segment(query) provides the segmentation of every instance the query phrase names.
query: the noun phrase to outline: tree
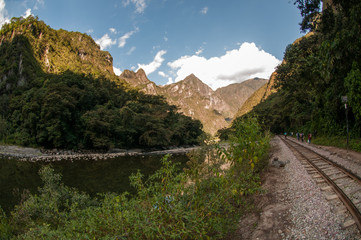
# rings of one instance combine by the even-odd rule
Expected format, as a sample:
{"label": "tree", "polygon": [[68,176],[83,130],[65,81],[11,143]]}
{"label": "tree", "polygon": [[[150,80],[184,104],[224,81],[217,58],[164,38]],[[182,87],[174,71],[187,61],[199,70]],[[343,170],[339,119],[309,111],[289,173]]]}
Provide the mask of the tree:
{"label": "tree", "polygon": [[345,80],[345,85],[348,90],[348,98],[349,106],[352,107],[353,112],[358,121],[360,121],[361,119],[361,71],[356,62],[353,65],[352,69],[349,73]]}
{"label": "tree", "polygon": [[301,30],[305,32],[308,30],[315,30],[316,26],[316,22],[317,18],[319,15],[321,0],[295,0],[294,3],[299,9],[303,18],[302,22],[300,23],[301,29]]}

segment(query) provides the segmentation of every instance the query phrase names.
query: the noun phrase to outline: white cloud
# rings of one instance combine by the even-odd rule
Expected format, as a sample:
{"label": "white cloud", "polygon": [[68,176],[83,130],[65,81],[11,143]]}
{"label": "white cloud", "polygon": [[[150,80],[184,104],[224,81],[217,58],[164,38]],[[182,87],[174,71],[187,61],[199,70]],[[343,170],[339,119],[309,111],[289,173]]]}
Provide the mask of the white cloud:
{"label": "white cloud", "polygon": [[200,12],[202,15],[206,15],[208,12],[208,7],[205,7],[201,9]]}
{"label": "white cloud", "polygon": [[134,4],[135,8],[136,8],[135,12],[138,13],[143,13],[146,7],[147,7],[146,2],[146,0],[123,0],[123,6],[125,7],[129,5],[130,3]]}
{"label": "white cloud", "polygon": [[44,0],[36,0],[35,7],[34,5],[34,10],[38,10],[40,5],[41,6],[43,7],[45,4]]}
{"label": "white cloud", "polygon": [[5,7],[6,7],[5,2],[4,0],[0,0],[0,29],[1,27],[4,23],[8,23],[10,21],[8,17],[8,14]]}
{"label": "white cloud", "polygon": [[159,71],[158,74],[163,77],[168,77],[168,75],[161,71]]}
{"label": "white cloud", "polygon": [[173,79],[170,77],[168,77],[168,83],[167,81],[166,85],[174,83]]}
{"label": "white cloud", "polygon": [[204,49],[202,47],[197,51],[196,52],[195,54],[197,55],[201,55],[199,54],[203,53]]}
{"label": "white cloud", "polygon": [[172,62],[168,62],[167,65],[176,71],[176,75],[175,82],[182,80],[189,75],[193,73],[194,74],[213,89],[216,89],[220,87],[226,86],[232,83],[241,82],[248,79],[256,77],[264,78],[268,79],[276,67],[280,62],[277,58],[259,48],[253,43],[244,42],[239,48],[227,52],[222,56],[218,57],[214,57],[207,59],[198,55],[184,56]]}
{"label": "white cloud", "polygon": [[134,45],[133,48],[132,46],[126,54],[128,55],[131,55],[136,49],[136,48]]}
{"label": "white cloud", "polygon": [[120,69],[113,66],[113,70],[116,75],[119,76],[122,72]]}
{"label": "white cloud", "polygon": [[112,33],[116,34],[117,32],[115,28],[109,28],[109,31]]}
{"label": "white cloud", "polygon": [[167,53],[166,52],[165,50],[161,50],[159,51],[158,51],[152,62],[151,62],[148,64],[138,64],[138,69],[142,68],[145,72],[147,75],[157,70],[162,64],[164,60],[163,55]]}
{"label": "white cloud", "polygon": [[30,8],[26,10],[24,14],[24,15],[21,16],[25,18],[26,18],[30,16],[31,14],[32,16],[31,9]]}
{"label": "white cloud", "polygon": [[166,85],[174,83],[172,77],[171,77],[167,74],[162,71],[159,71],[158,74],[159,75],[163,77],[168,79],[168,82],[164,85]]}
{"label": "white cloud", "polygon": [[118,47],[122,47],[121,48],[125,46],[126,42],[126,40],[130,38],[133,34],[139,31],[139,28],[136,28],[135,30],[128,32],[121,37],[119,39]]}
{"label": "white cloud", "polygon": [[95,41],[100,47],[101,50],[103,50],[112,45],[115,45],[116,44],[116,40],[112,40],[107,33],[103,37]]}

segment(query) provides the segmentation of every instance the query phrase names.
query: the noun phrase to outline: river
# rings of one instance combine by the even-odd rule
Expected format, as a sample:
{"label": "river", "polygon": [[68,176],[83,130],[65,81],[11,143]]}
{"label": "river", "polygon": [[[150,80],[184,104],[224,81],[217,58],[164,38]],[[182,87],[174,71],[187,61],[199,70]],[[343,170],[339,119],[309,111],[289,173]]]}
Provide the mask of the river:
{"label": "river", "polygon": [[[120,156],[113,158],[99,160],[93,159],[61,160],[50,162],[42,160],[32,162],[30,161],[24,161],[14,158],[0,157],[0,206],[7,212],[11,211],[15,205],[21,201],[23,193],[27,191],[33,194],[37,192],[38,187],[42,185],[38,172],[41,166],[51,164],[55,171],[62,174],[62,181],[65,185],[76,188],[93,196],[99,193],[113,192],[120,193],[125,191],[134,192],[129,183],[129,177],[132,173],[136,173],[138,169],[146,176],[151,174],[161,167],[161,161],[162,155],[136,155],[134,156]],[[171,158],[174,162],[181,162],[181,170],[189,158],[184,154],[173,154]]]}

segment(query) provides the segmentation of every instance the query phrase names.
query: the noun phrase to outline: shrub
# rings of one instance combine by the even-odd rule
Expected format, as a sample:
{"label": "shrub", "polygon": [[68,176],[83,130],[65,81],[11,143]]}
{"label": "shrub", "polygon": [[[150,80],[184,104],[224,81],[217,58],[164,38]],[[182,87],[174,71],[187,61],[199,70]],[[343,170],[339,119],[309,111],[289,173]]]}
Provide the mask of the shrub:
{"label": "shrub", "polygon": [[136,193],[131,197],[128,193],[118,194],[107,193],[96,199],[92,199],[87,195],[65,186],[60,182],[61,176],[48,166],[41,169],[40,173],[44,186],[39,189],[39,195],[32,195],[20,205],[16,207],[9,219],[1,216],[0,221],[7,223],[3,226],[12,226],[9,231],[4,233],[20,239],[221,239],[228,233],[236,228],[239,217],[245,211],[248,196],[260,190],[260,180],[257,172],[260,168],[260,159],[264,159],[268,146],[267,142],[268,136],[259,136],[259,128],[254,119],[247,119],[238,123],[236,130],[228,149],[218,147],[219,157],[212,141],[208,141],[208,146],[189,156],[188,168],[181,172],[178,165],[172,162],[167,155],[162,158],[162,167],[147,179],[139,172],[130,177],[131,185],[136,189]]}

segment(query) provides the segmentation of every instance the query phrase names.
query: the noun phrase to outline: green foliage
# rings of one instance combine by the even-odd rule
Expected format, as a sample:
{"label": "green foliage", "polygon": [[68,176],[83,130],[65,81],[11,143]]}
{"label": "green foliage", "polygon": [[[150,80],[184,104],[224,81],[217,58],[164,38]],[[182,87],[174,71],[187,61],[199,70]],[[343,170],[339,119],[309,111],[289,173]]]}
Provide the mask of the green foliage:
{"label": "green foliage", "polygon": [[[208,138],[206,146],[197,153],[193,152],[187,169],[180,173],[177,165],[172,162],[167,154],[162,160],[163,167],[145,181],[140,171],[130,177],[131,183],[137,191],[132,197],[127,192],[120,195],[108,193],[97,199],[92,199],[85,195],[63,185],[60,181],[60,175],[55,173],[49,166],[41,169],[40,173],[44,186],[39,189],[39,195],[32,195],[14,210],[8,218],[4,215],[1,219],[5,224],[7,237],[17,239],[221,239],[236,228],[240,216],[247,208],[247,196],[251,195],[260,190],[260,180],[258,174],[231,160],[231,167],[228,159],[219,157],[215,148],[215,142]],[[255,136],[260,129],[254,119],[249,119],[238,123],[235,137],[236,141],[243,142],[242,149],[249,153],[247,156],[254,164],[259,165],[259,161],[255,161],[256,155],[260,157],[266,153],[267,149],[266,138],[261,136]],[[233,155],[236,150],[237,142],[231,142],[233,152],[229,153],[222,149],[222,154]],[[250,142],[241,141],[241,134],[252,134],[250,138],[244,135],[243,139]],[[253,147],[258,145],[258,151]]]}
{"label": "green foliage", "polygon": [[74,211],[79,211],[84,208],[96,205],[96,201],[90,199],[88,195],[80,193],[76,190],[65,186],[60,182],[61,178],[60,174],[56,174],[52,168],[48,166],[42,168],[39,173],[44,185],[43,187],[39,189],[39,195],[32,195],[24,202],[16,207],[11,217],[11,222],[12,230],[16,235],[25,233],[30,229],[37,226],[40,226],[41,233],[44,229],[54,228],[63,224],[71,218],[71,213]]}
{"label": "green foliage", "polygon": [[0,104],[5,107],[0,109],[0,139],[5,142],[28,146],[42,146],[48,148],[62,148],[73,149],[84,148],[107,149],[115,147],[120,148],[143,147],[159,147],[197,144],[197,137],[202,134],[202,125],[197,121],[178,113],[176,107],[168,105],[163,97],[147,95],[125,86],[112,72],[112,60],[109,53],[101,51],[94,41],[88,35],[60,30],[54,30],[35,18],[31,16],[27,18],[12,19],[11,23],[4,25],[0,32],[1,39],[0,50]]}
{"label": "green foliage", "polygon": [[313,30],[314,30],[316,26],[315,21],[317,18],[320,7],[321,0],[294,0],[294,3],[299,9],[303,18],[303,20],[300,24],[301,28],[302,31]]}
{"label": "green foliage", "polygon": [[348,117],[351,136],[360,138],[361,134],[360,115],[360,91],[361,41],[359,37],[361,33],[361,23],[359,19],[361,12],[361,3],[357,1],[350,1],[342,0],[332,1],[333,5],[322,12],[322,16],[318,13],[320,1],[316,0],[298,1],[294,3],[299,7],[306,23],[314,16],[318,16],[318,20],[313,23],[315,27],[305,28],[314,30],[287,47],[282,64],[278,66],[275,84],[278,91],[254,108],[250,114],[256,114],[263,124],[263,128],[269,128],[273,133],[292,132],[311,132],[315,135],[322,136],[337,136],[346,135],[346,117],[344,105],[341,100],[341,96],[348,96]]}
{"label": "green foliage", "polygon": [[229,146],[218,149],[225,155],[223,155],[234,167],[235,171],[245,172],[262,169],[264,166],[264,161],[268,152],[270,136],[267,132],[263,135],[262,130],[257,118],[250,116],[246,116],[234,120],[230,129],[231,133],[227,136],[230,140]]}
{"label": "green foliage", "polygon": [[[318,137],[312,140],[313,143],[320,145],[329,146],[333,146],[346,149],[347,147],[347,140],[346,136],[334,136],[332,137]],[[359,152],[361,152],[361,140],[359,139],[350,138],[349,141],[348,149]]]}
{"label": "green foliage", "polygon": [[12,234],[11,229],[11,227],[8,221],[7,217],[5,213],[0,206],[0,239],[10,239]]}
{"label": "green foliage", "polygon": [[352,69],[347,76],[345,80],[345,84],[347,89],[348,89],[348,99],[350,107],[352,107],[354,113],[356,118],[360,121],[361,119],[361,72],[357,64],[358,63],[354,63]]}
{"label": "green foliage", "polygon": [[[102,70],[111,67],[111,58],[108,53],[99,51],[91,37],[77,33],[70,33],[63,30],[54,31],[34,17],[14,19],[0,30],[0,35],[4,36],[0,49],[0,102],[7,105],[1,111],[1,121],[7,124],[6,131],[0,128],[2,137],[19,144],[63,148],[73,148],[148,147],[195,144],[203,133],[201,123],[178,113],[176,107],[168,105],[162,97],[147,95],[126,87],[109,72]],[[39,173],[44,184],[36,194],[31,195],[14,209],[8,217],[0,211],[1,237],[13,239],[220,239],[236,227],[240,215],[245,208],[246,197],[260,190],[259,176],[254,173],[261,168],[261,162],[267,151],[266,136],[257,136],[262,128],[252,119],[239,121],[235,126],[229,150],[222,148],[220,155],[232,158],[218,157],[212,140],[206,137],[202,139],[206,145],[200,153],[194,154],[189,163],[190,168],[181,173],[166,155],[162,160],[163,167],[145,181],[139,172],[130,178],[137,194],[105,194],[95,199],[61,184],[61,176],[48,166],[42,169]]]}
{"label": "green foliage", "polygon": [[3,139],[4,142],[8,141],[7,140],[7,138],[9,134],[9,125],[6,119],[4,119],[0,114],[0,139]]}

